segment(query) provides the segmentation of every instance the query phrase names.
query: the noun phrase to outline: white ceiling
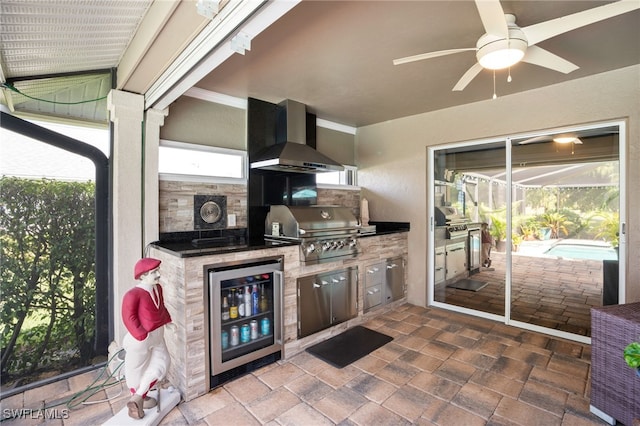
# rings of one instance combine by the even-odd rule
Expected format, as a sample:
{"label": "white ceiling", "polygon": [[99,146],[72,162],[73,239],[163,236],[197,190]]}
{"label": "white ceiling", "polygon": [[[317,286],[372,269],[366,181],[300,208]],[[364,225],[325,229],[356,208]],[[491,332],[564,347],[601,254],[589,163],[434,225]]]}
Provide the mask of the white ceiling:
{"label": "white ceiling", "polygon": [[[252,41],[252,49],[244,55],[235,55],[199,82],[197,87],[242,98],[249,96],[276,103],[287,97],[305,103],[321,118],[356,127],[491,98],[493,91],[492,73],[485,70],[462,92],[451,92],[453,87],[467,69],[476,62],[475,52],[468,52],[396,66],[392,65],[392,59],[443,49],[473,47],[484,31],[475,3],[471,1],[304,1]],[[522,62],[512,68],[513,83],[506,83],[506,71],[497,72],[497,95],[502,96],[640,63],[640,10],[609,19],[542,42],[540,46],[578,65],[580,69],[567,75]],[[504,12],[516,14],[518,25],[526,26],[601,5],[607,2],[559,1],[502,1]]]}
{"label": "white ceiling", "polygon": [[66,1],[62,0],[44,1],[0,0],[0,41],[2,48],[2,68],[7,78],[35,76],[51,74],[106,69],[117,66],[121,57],[147,10],[153,0],[116,0]]}
{"label": "white ceiling", "polygon": [[[303,1],[251,41],[251,50],[244,55],[237,54],[203,72],[204,78],[194,84],[199,88],[241,99],[253,97],[275,103],[288,98],[303,102],[320,118],[356,127],[491,98],[493,91],[492,73],[484,71],[462,92],[452,92],[451,88],[476,60],[473,51],[397,66],[392,65],[392,59],[435,50],[474,46],[483,29],[475,3],[471,1]],[[118,67],[118,89],[144,94],[187,46],[195,42],[208,21],[195,12],[195,1],[99,0],[0,0],[0,79],[4,82],[24,77]],[[512,67],[513,83],[506,83],[506,72],[497,73],[497,95],[503,96],[640,63],[640,11],[636,10],[544,41],[540,46],[578,65],[579,69],[567,75],[524,63]],[[518,25],[525,26],[608,3],[600,1],[502,1],[504,12],[516,14]],[[162,15],[155,13],[158,8],[166,9]],[[145,36],[145,43],[137,42]]]}
{"label": "white ceiling", "polygon": [[[112,87],[109,69],[117,67],[132,38],[153,0],[80,0],[70,1],[60,0],[46,1],[0,0],[0,79],[2,83],[9,81],[12,87],[19,91],[3,89],[3,103],[13,110],[60,117],[74,117],[89,121],[107,122],[106,95]],[[83,101],[98,99],[95,103]]]}

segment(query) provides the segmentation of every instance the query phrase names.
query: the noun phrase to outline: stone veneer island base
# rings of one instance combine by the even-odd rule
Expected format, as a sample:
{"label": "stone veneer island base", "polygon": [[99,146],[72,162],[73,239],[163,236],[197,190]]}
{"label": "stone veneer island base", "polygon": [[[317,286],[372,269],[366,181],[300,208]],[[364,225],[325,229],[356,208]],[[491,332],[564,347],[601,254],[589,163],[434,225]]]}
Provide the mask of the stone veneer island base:
{"label": "stone veneer island base", "polygon": [[[171,364],[167,379],[181,392],[184,401],[189,401],[208,392],[210,388],[208,342],[207,306],[205,300],[205,266],[238,261],[252,260],[277,256],[284,257],[283,320],[283,348],[282,358],[286,359],[312,345],[385,312],[386,308],[375,309],[363,314],[363,289],[365,266],[390,258],[401,256],[408,258],[408,241],[406,231],[360,238],[361,253],[357,258],[307,267],[299,262],[299,246],[285,246],[220,254],[215,254],[181,258],[180,253],[172,253],[152,245],[148,255],[162,261],[162,283],[165,294],[165,303],[176,326],[173,331],[166,330],[165,337],[171,356]],[[349,267],[358,266],[358,317],[302,339],[297,339],[297,278]],[[406,301],[406,296],[385,307],[389,308]]]}

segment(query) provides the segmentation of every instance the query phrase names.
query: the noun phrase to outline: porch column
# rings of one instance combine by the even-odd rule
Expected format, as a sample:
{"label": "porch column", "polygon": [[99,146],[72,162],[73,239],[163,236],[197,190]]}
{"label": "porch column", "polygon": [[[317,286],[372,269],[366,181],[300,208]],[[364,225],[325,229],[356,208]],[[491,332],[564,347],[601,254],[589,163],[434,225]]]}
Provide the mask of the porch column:
{"label": "porch column", "polygon": [[143,256],[142,233],[142,214],[143,210],[142,197],[142,176],[143,164],[142,159],[142,125],[144,109],[144,96],[116,90],[112,90],[108,96],[108,108],[110,112],[110,119],[113,123],[113,142],[111,154],[112,174],[112,221],[113,253],[112,257],[114,332],[114,339],[120,345],[126,331],[121,318],[121,304],[124,293],[136,284],[134,277],[134,265]]}
{"label": "porch column", "polygon": [[164,119],[168,114],[168,107],[162,110],[152,109],[147,110],[145,121],[144,156],[144,191],[143,195],[144,215],[144,220],[143,241],[145,248],[150,243],[159,239],[159,188],[158,165],[160,132],[160,128],[164,123]]}

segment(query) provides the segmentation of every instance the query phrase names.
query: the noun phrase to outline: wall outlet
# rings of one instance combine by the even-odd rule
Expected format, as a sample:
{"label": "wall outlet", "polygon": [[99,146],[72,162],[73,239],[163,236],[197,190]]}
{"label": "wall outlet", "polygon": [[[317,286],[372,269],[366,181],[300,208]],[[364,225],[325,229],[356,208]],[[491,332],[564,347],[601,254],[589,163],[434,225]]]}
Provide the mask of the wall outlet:
{"label": "wall outlet", "polygon": [[227,217],[227,225],[228,227],[232,227],[236,226],[236,214],[229,214]]}

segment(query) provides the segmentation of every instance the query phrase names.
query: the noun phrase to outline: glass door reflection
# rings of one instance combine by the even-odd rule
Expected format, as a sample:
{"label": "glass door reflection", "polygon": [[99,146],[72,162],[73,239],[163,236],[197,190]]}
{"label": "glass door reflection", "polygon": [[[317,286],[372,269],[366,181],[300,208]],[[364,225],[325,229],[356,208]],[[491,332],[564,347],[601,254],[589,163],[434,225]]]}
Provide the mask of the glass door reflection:
{"label": "glass door reflection", "polygon": [[[585,127],[491,141],[472,142],[433,150],[434,185],[432,202],[434,206],[433,298],[435,302],[501,317],[509,324],[531,329],[544,328],[552,335],[583,341],[591,335],[590,312],[592,307],[621,303],[624,299],[624,276],[618,273],[624,269],[624,235],[620,235],[624,206],[621,156],[623,123],[604,123]],[[484,223],[490,235],[487,256],[481,256],[478,266],[478,243],[482,247],[481,227]]]}
{"label": "glass door reflection", "polygon": [[513,139],[511,146],[512,164],[511,183],[512,205],[512,258],[510,319],[586,337],[591,336],[590,309],[605,303],[617,303],[617,281],[614,292],[615,300],[605,301],[605,280],[608,268],[618,273],[617,232],[619,225],[619,183],[618,130],[616,126],[579,132],[563,132],[564,139],[551,134],[530,138]]}
{"label": "glass door reflection", "polygon": [[483,261],[481,254],[481,225],[486,222],[489,232],[495,235],[494,241],[500,242],[504,235],[504,214],[506,210],[506,186],[498,180],[488,179],[481,173],[485,170],[500,171],[505,174],[506,155],[505,140],[456,148],[441,149],[434,152],[434,249],[434,301],[503,316],[505,311],[505,271],[504,254],[499,255],[495,243],[491,248],[491,265]]}

